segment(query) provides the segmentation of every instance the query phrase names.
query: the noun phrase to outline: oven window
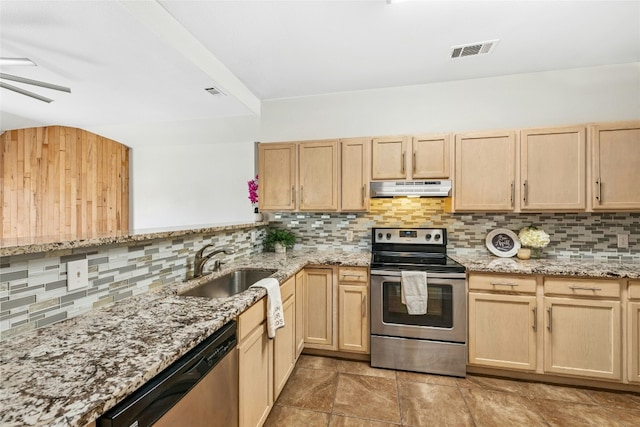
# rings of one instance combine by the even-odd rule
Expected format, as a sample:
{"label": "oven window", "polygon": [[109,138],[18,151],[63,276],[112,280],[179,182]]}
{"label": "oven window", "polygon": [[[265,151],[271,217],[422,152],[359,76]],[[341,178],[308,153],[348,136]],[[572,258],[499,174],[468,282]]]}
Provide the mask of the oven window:
{"label": "oven window", "polygon": [[452,285],[442,284],[428,284],[428,296],[427,311],[426,315],[409,315],[406,306],[401,301],[401,287],[400,282],[383,282],[382,286],[383,292],[383,322],[389,324],[394,324],[424,326],[448,328],[453,328]]}

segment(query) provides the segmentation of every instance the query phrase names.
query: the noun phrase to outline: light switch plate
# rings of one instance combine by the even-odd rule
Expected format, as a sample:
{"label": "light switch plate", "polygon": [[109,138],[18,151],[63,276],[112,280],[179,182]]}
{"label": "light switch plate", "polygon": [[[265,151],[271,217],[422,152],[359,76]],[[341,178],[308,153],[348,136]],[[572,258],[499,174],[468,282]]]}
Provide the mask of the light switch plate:
{"label": "light switch plate", "polygon": [[629,242],[629,235],[625,234],[618,234],[617,237],[617,247],[620,248],[628,248]]}
{"label": "light switch plate", "polygon": [[346,230],[346,241],[350,242],[354,241],[353,240],[354,235],[352,230],[348,230],[347,232]]}
{"label": "light switch plate", "polygon": [[80,260],[72,261],[67,264],[67,287],[69,291],[81,288],[88,286],[88,259],[82,259]]}

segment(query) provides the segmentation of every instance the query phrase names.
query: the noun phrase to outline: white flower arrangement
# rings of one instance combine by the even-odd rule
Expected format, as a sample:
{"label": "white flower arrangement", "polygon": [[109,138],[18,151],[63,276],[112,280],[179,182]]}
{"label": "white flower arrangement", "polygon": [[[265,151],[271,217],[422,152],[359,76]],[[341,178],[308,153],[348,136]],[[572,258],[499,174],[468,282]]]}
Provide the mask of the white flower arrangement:
{"label": "white flower arrangement", "polygon": [[538,248],[544,248],[549,244],[550,240],[549,235],[543,230],[531,225],[532,226],[525,227],[521,229],[518,236],[521,244],[523,247]]}

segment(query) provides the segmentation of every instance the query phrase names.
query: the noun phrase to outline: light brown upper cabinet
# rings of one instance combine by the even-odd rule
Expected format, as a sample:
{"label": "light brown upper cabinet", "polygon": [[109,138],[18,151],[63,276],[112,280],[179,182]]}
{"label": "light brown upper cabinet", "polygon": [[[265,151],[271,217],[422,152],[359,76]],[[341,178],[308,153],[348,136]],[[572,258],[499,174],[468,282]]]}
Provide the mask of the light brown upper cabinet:
{"label": "light brown upper cabinet", "polygon": [[259,144],[258,148],[259,162],[259,207],[261,211],[274,210],[294,210],[296,206],[295,200],[296,196],[296,163],[297,145],[294,143],[284,143],[280,144]]}
{"label": "light brown upper cabinet", "polygon": [[521,185],[521,210],[526,211],[559,210],[584,210],[586,206],[586,140],[584,127],[573,127],[569,128],[535,129],[521,131],[520,149]]}
{"label": "light brown upper cabinet", "polygon": [[412,142],[412,166],[411,170],[413,179],[448,179],[450,176],[450,135],[433,135],[431,136],[414,136]]}
{"label": "light brown upper cabinet", "polygon": [[482,211],[510,211],[514,209],[515,186],[515,154],[516,142],[514,132],[491,132],[493,133],[463,134],[456,135],[455,144],[455,189],[454,202],[455,210]]}
{"label": "light brown upper cabinet", "polygon": [[592,198],[594,210],[635,210],[640,209],[640,121],[592,126],[592,136],[593,141],[592,146]]}
{"label": "light brown upper cabinet", "polygon": [[366,138],[355,138],[351,139],[345,139],[340,141],[341,151],[341,211],[367,211],[369,208],[369,181],[370,171],[369,167],[370,163],[370,139]]}
{"label": "light brown upper cabinet", "polygon": [[372,142],[372,172],[371,176],[373,180],[432,179],[430,178],[448,179],[450,175],[450,135],[430,135],[427,136],[374,138]]}
{"label": "light brown upper cabinet", "polygon": [[306,142],[299,144],[299,209],[303,211],[338,211],[338,206],[339,181],[338,160],[339,145],[337,140]]}
{"label": "light brown upper cabinet", "polygon": [[384,138],[374,138],[372,141],[372,180],[406,179],[407,175],[407,151],[409,143],[408,137],[388,137]]}

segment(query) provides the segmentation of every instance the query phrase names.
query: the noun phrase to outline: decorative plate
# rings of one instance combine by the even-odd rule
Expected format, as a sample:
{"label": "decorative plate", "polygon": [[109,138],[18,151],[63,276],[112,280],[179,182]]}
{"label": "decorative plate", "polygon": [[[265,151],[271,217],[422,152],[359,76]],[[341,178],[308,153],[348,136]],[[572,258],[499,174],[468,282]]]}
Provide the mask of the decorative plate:
{"label": "decorative plate", "polygon": [[513,231],[506,229],[495,229],[488,233],[485,240],[488,250],[493,254],[499,257],[507,258],[516,255],[518,250],[521,246],[520,242],[517,236]]}

